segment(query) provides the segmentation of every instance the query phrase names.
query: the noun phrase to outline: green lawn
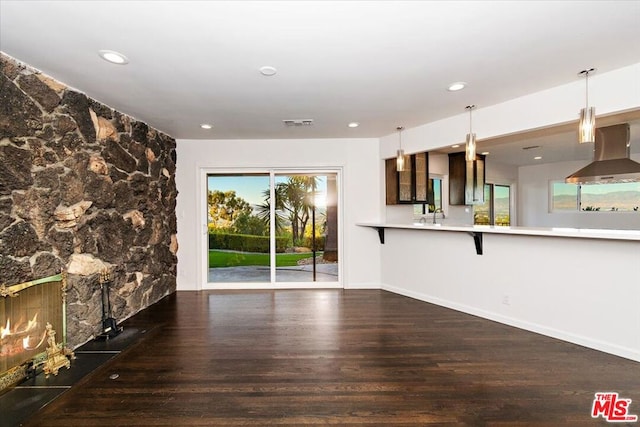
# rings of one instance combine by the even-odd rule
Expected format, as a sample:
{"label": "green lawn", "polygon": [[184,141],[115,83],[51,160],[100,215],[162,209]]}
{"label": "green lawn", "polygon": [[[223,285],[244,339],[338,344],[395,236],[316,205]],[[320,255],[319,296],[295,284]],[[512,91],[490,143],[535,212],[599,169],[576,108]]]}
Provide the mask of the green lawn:
{"label": "green lawn", "polygon": [[[253,253],[229,252],[225,251],[209,250],[209,268],[231,267],[238,266],[270,266],[269,254]],[[280,254],[276,254],[276,267],[296,266],[298,260],[312,257],[312,253],[284,253]],[[316,253],[321,255],[321,252]]]}

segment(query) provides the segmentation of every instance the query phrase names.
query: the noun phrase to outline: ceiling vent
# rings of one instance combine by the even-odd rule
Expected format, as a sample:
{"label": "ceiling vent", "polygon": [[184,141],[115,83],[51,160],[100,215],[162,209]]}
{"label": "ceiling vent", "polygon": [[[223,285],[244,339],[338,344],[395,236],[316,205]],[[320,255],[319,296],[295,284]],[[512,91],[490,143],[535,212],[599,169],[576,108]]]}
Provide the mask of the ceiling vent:
{"label": "ceiling vent", "polygon": [[288,127],[306,126],[310,126],[313,125],[313,119],[290,119],[286,120],[283,120],[284,125]]}

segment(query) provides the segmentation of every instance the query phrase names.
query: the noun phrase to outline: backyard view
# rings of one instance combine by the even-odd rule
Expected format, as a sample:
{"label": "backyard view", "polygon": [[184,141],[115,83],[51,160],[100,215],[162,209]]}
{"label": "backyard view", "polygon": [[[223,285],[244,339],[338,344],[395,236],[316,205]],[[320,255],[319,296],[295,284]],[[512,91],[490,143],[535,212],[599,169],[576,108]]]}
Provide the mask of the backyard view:
{"label": "backyard view", "polygon": [[[275,281],[337,281],[337,191],[336,174],[274,174],[274,185],[272,190],[270,174],[208,175],[207,207],[208,211],[208,261],[210,282],[272,282],[271,247],[275,247],[274,274]],[[272,206],[272,194],[275,201]]]}

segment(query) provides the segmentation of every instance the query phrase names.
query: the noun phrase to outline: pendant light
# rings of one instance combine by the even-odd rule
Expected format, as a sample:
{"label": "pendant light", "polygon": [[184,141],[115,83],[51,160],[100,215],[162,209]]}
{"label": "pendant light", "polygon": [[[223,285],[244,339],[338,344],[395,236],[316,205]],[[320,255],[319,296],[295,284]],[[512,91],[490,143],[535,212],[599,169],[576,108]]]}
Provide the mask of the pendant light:
{"label": "pendant light", "polygon": [[396,163],[397,171],[401,172],[406,170],[406,160],[404,152],[402,148],[402,132],[404,128],[405,127],[399,126],[395,129],[397,129],[399,136],[399,149],[397,150],[397,154]]}
{"label": "pendant light", "polygon": [[586,101],[585,108],[581,109],[578,133],[578,139],[579,143],[590,143],[595,142],[595,107],[589,107],[588,88],[588,78],[589,74],[595,72],[595,68],[592,68],[583,70],[578,74],[585,77],[585,85]]}
{"label": "pendant light", "polygon": [[469,105],[465,107],[469,112],[469,132],[466,136],[466,143],[465,150],[466,156],[465,154],[466,161],[476,161],[476,134],[472,132],[472,111],[475,107],[475,105]]}

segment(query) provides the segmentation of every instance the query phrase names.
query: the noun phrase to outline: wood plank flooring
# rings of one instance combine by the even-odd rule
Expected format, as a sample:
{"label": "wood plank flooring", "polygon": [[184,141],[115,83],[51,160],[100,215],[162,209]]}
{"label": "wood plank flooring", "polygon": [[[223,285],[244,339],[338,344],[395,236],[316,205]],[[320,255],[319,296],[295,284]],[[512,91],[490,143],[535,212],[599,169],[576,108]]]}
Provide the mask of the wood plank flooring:
{"label": "wood plank flooring", "polygon": [[608,424],[601,418],[590,418],[595,391],[614,391],[632,400],[628,412],[640,415],[640,364],[384,291],[370,290],[282,290],[256,291],[177,292],[125,322],[125,327],[149,328],[143,339],[101,367],[27,421],[26,426],[291,426],[314,425],[423,426],[595,426]]}

